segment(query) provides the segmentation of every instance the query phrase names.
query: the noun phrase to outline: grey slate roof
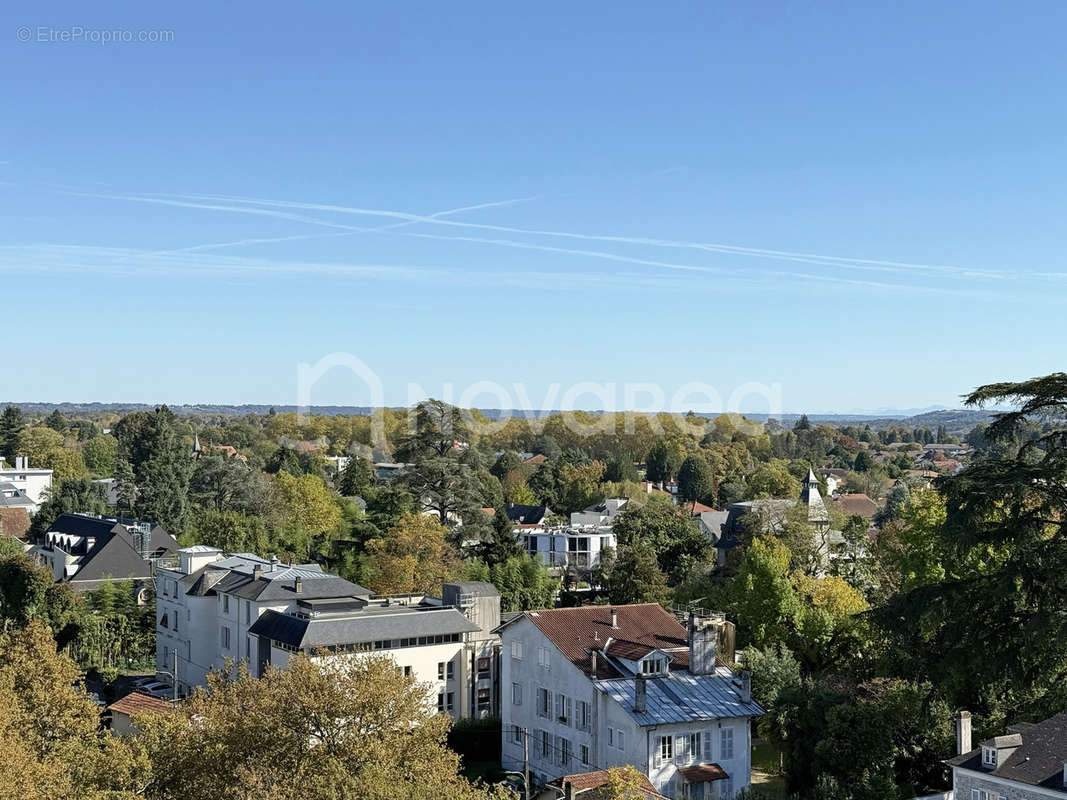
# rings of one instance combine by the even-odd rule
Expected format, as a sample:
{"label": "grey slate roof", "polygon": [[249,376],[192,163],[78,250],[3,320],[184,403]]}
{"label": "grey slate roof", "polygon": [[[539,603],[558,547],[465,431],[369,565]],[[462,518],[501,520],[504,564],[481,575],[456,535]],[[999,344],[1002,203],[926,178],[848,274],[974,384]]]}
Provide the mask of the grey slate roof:
{"label": "grey slate roof", "polygon": [[604,679],[595,681],[595,686],[618,702],[638,725],[646,726],[689,721],[758,716],[765,712],[756,701],[742,702],[740,691],[734,684],[734,675],[729,669],[719,668],[714,675],[693,675],[686,671],[673,671],[666,677],[646,679],[646,711],[641,713],[634,712],[635,679],[631,678]]}
{"label": "grey slate roof", "polygon": [[983,768],[981,747],[946,761],[950,766],[966,769],[1033,786],[1060,791],[1067,797],[1067,789],[1063,784],[1064,765],[1067,761],[1067,711],[1036,724],[1013,726],[1017,733],[1011,736],[997,737],[990,741],[1022,739],[1021,744],[1006,758],[1002,759],[995,769]]}
{"label": "grey slate roof", "polygon": [[[307,599],[330,597],[349,597],[354,596],[369,597],[374,593],[370,590],[336,576],[315,570],[298,567],[283,567],[273,572],[265,572],[258,580],[251,574],[232,572],[214,586],[215,591],[229,594],[242,599],[261,601]],[[295,584],[298,577],[301,582],[301,591],[297,594]]]}
{"label": "grey slate roof", "polygon": [[250,634],[260,635],[302,649],[348,644],[367,643],[382,640],[474,632],[480,629],[454,608],[423,610],[397,606],[393,607],[380,607],[344,614],[307,619],[272,611],[265,612],[249,629]]}

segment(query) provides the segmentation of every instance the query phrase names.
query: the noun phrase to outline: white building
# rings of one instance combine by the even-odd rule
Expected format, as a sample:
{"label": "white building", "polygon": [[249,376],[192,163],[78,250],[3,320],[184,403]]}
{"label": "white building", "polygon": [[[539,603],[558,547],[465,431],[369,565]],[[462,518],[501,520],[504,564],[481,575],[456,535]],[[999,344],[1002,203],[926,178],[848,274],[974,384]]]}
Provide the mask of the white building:
{"label": "white building", "polygon": [[630,764],[648,776],[656,790],[671,798],[731,798],[750,783],[751,719],[763,711],[751,698],[750,682],[715,662],[726,623],[722,616],[690,617],[688,630],[657,603],[614,607],[597,606],[525,612],[502,626],[502,760],[505,770],[523,770],[524,745],[528,746],[532,783],[540,786],[562,775]]}
{"label": "white building", "polygon": [[404,672],[431,686],[430,702],[455,718],[494,715],[498,707],[499,648],[492,632],[499,622],[500,595],[492,585],[475,582],[445,584],[442,599],[407,596],[400,598],[373,598],[371,591],[323,571],[315,564],[287,565],[250,554],[227,555],[216,549],[200,546],[180,549],[176,562],[157,570],[157,671],[173,674],[176,658],[179,689],[183,693],[206,682],[208,672],[223,669],[227,661],[246,663],[253,675],[262,675],[268,666],[284,667],[293,654],[383,652],[393,657]]}
{"label": "white building", "polygon": [[[531,555],[539,558],[550,567],[572,567],[578,569],[590,569],[599,564],[602,551],[608,548],[617,549],[617,540],[612,526],[615,519],[629,502],[627,498],[613,498],[579,512],[572,513],[569,526],[547,526],[547,517],[552,514],[547,508],[539,507],[513,506],[508,508],[508,513],[516,523],[515,532],[524,538],[527,552]],[[515,508],[524,510],[521,517],[513,515]],[[540,516],[530,510],[543,508]]]}
{"label": "white building", "polygon": [[53,470],[41,468],[29,468],[28,457],[16,455],[14,468],[8,467],[2,457],[0,457],[0,483],[10,484],[21,495],[29,499],[33,505],[31,513],[36,513],[42,503],[47,499],[52,487],[53,477]]}

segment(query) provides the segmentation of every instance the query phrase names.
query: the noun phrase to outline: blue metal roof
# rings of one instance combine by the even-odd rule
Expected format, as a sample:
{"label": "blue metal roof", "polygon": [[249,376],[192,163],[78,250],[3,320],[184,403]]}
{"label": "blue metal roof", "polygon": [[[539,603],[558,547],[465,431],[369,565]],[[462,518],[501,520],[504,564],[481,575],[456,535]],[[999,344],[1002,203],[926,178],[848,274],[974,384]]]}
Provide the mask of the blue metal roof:
{"label": "blue metal roof", "polygon": [[735,685],[736,676],[728,669],[720,667],[715,674],[695,675],[680,670],[671,672],[667,677],[646,678],[646,712],[634,713],[635,681],[634,677],[596,680],[595,685],[621,705],[639,726],[645,726],[692,721],[757,716],[764,714],[762,707],[754,701],[742,702],[740,686]]}

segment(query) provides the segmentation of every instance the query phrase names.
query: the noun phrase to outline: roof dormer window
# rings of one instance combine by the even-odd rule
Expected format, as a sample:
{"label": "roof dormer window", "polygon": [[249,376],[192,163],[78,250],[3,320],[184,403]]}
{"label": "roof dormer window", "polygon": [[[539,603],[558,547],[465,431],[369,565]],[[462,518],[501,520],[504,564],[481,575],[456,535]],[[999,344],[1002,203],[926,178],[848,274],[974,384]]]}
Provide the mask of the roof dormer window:
{"label": "roof dormer window", "polygon": [[982,747],[982,760],[983,766],[994,768],[997,766],[997,749],[990,747]]}
{"label": "roof dormer window", "polygon": [[656,657],[646,658],[640,662],[641,673],[646,676],[662,675],[665,671],[665,660],[661,655]]}

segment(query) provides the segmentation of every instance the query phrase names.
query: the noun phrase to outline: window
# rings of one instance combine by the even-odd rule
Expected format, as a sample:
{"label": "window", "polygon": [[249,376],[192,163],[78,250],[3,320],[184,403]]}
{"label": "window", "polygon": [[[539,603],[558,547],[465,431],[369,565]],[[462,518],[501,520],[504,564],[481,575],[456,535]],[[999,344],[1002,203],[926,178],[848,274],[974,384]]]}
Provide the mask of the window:
{"label": "window", "polygon": [[175,612],[173,620],[173,628],[172,626],[173,631],[177,632],[179,628],[179,615]]}
{"label": "window", "polygon": [[623,750],[625,749],[625,734],[621,729],[617,731],[617,737],[616,735],[618,749]]}
{"label": "window", "polygon": [[733,736],[734,732],[732,728],[723,728],[720,733],[721,735],[720,739],[721,743],[720,754],[720,759],[730,759],[734,757],[734,741]]}
{"label": "window", "polygon": [[229,595],[223,593],[222,597],[223,607],[223,613],[229,613],[229,599],[230,601]]}
{"label": "window", "polygon": [[412,667],[409,665],[405,665],[403,668],[403,675],[406,677],[411,676],[412,672]]}
{"label": "window", "polygon": [[688,758],[687,754],[688,738],[686,735],[677,735],[674,741],[674,762],[678,765],[683,765],[687,763]]}
{"label": "window", "polygon": [[513,742],[521,745],[523,740],[523,729],[517,725],[513,727]]}
{"label": "window", "polygon": [[615,730],[609,726],[608,731],[608,742],[609,746],[615,746],[615,736],[614,738]]}
{"label": "window", "polygon": [[479,688],[477,692],[477,702],[479,707],[488,706],[491,698],[490,689],[486,687],[487,688]]}
{"label": "window", "polygon": [[248,659],[252,658],[252,636],[246,636],[246,655]]}
{"label": "window", "polygon": [[446,662],[438,662],[438,680],[452,680],[454,676],[454,661],[450,661]]}
{"label": "window", "polygon": [[169,664],[169,649],[166,645],[163,648],[163,664]]}
{"label": "window", "polygon": [[168,613],[164,612],[161,617],[160,622],[160,627],[165,628],[169,628],[168,621]]}
{"label": "window", "polygon": [[542,746],[541,751],[542,758],[547,759],[551,757],[552,746],[551,735],[548,731],[542,731]]}
{"label": "window", "polygon": [[582,744],[579,751],[580,753],[580,759],[583,766],[587,766],[589,763],[589,749],[588,745]]}
{"label": "window", "polygon": [[477,659],[477,671],[480,677],[490,672],[491,664],[490,658],[486,657],[481,657]]}
{"label": "window", "polygon": [[538,647],[538,665],[545,669],[550,669],[551,665],[550,653],[547,647]]}
{"label": "window", "polygon": [[560,765],[565,767],[569,766],[571,759],[571,742],[567,739],[559,736],[558,743],[558,748]]}
{"label": "window", "polygon": [[551,715],[551,692],[545,688],[539,687],[537,697],[537,712],[539,716],[547,718]]}
{"label": "window", "polygon": [[221,629],[221,644],[224,649],[230,649],[231,643],[231,632],[229,627],[223,626]]}
{"label": "window", "polygon": [[577,714],[575,720],[575,726],[578,730],[587,731],[590,729],[590,716],[589,712],[590,708],[589,704],[585,701],[578,701]]}
{"label": "window", "polygon": [[641,662],[642,674],[661,674],[663,671],[663,658],[656,658],[654,659],[648,659]]}
{"label": "window", "polygon": [[513,705],[519,706],[522,705],[522,698],[523,696],[522,685],[518,683],[512,683],[513,697],[512,701]]}
{"label": "window", "polygon": [[438,713],[445,713],[445,693],[438,693],[438,699],[437,703]]}
{"label": "window", "polygon": [[665,763],[670,763],[673,758],[673,740],[671,736],[661,736],[656,751],[655,765],[660,766]]}
{"label": "window", "polygon": [[698,732],[688,734],[687,752],[690,763],[701,759],[703,751],[702,746],[702,734]]}
{"label": "window", "polygon": [[454,692],[446,692],[446,710],[451,713],[454,709]]}
{"label": "window", "polygon": [[558,721],[564,724],[568,724],[571,717],[572,705],[572,699],[560,693],[555,697],[555,714]]}
{"label": "window", "polygon": [[523,643],[520,641],[513,641],[511,648],[511,657],[516,660],[522,660],[523,656]]}
{"label": "window", "polygon": [[703,757],[705,761],[710,762],[713,760],[713,738],[712,731],[709,730],[704,732],[703,737],[704,748]]}
{"label": "window", "polygon": [[997,752],[994,748],[984,747],[983,750],[983,763],[985,766],[996,767],[997,763]]}

